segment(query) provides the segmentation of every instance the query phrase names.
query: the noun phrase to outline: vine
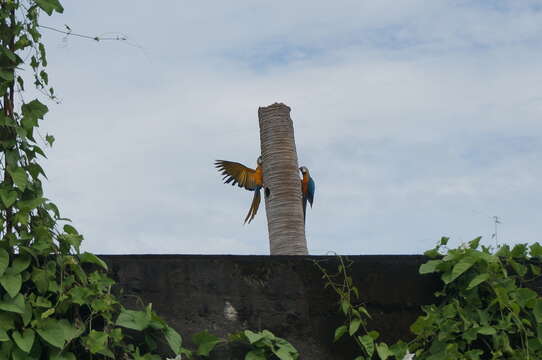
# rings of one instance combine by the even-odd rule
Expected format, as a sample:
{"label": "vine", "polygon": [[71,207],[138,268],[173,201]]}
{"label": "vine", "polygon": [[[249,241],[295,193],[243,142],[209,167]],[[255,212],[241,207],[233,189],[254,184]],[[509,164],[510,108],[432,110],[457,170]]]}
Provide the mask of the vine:
{"label": "vine", "polygon": [[410,328],[417,336],[412,345],[419,359],[469,359],[518,359],[525,360],[542,358],[542,299],[532,286],[541,274],[542,247],[537,242],[531,245],[519,244],[511,248],[507,245],[499,246],[494,253],[490,247],[480,246],[480,237],[457,249],[447,249],[448,238],[442,238],[438,246],[426,253],[430,260],[420,267],[420,274],[438,273],[444,286],[436,295],[441,302],[437,305],[422,307],[423,313]]}
{"label": "vine", "polygon": [[315,262],[326,282],[326,287],[331,287],[339,297],[339,308],[345,318],[344,323],[335,330],[335,341],[345,335],[351,337],[358,346],[360,353],[355,360],[378,359],[382,360],[393,359],[452,360],[484,360],[488,359],[531,360],[542,358],[542,299],[534,287],[542,272],[542,246],[537,243],[531,245],[519,244],[511,248],[507,245],[498,246],[494,252],[491,247],[481,246],[479,237],[456,249],[447,248],[449,238],[443,237],[435,248],[424,253],[430,259],[420,267],[419,274],[437,274],[442,282],[443,288],[434,294],[439,303],[422,307],[423,314],[409,327],[415,336],[409,343],[400,341],[390,346],[384,342],[377,343],[379,332],[367,330],[367,320],[370,316],[363,304],[353,304],[359,297],[359,292],[348,273],[350,262],[339,257],[338,272],[329,274],[320,264]]}
{"label": "vine", "polygon": [[360,294],[358,288],[354,285],[353,280],[348,272],[353,262],[338,255],[339,264],[336,273],[329,273],[318,261],[314,261],[315,266],[322,272],[322,277],[325,281],[325,288],[330,287],[339,297],[338,303],[340,312],[344,317],[344,323],[334,330],[334,343],[344,336],[348,336],[355,342],[360,353],[354,360],[361,360],[377,358],[384,360],[389,358],[404,359],[408,351],[407,344],[401,341],[391,346],[383,342],[378,343],[377,340],[380,336],[379,332],[374,330],[368,330],[367,325],[367,320],[371,318],[370,314],[364,304],[359,303]]}
{"label": "vine", "polygon": [[[45,173],[38,160],[46,155],[35,137],[40,122],[48,112],[47,106],[37,99],[24,101],[25,81],[21,74],[30,67],[36,89],[51,99],[55,99],[54,89],[49,85],[45,45],[41,41],[39,18],[44,14],[63,13],[63,8],[58,0],[0,0],[0,170],[2,174],[0,191],[0,358],[17,360],[28,359],[70,360],[81,359],[123,359],[146,360],[158,359],[156,341],[163,337],[175,355],[189,356],[190,352],[182,346],[181,336],[156,315],[150,304],[144,310],[128,310],[121,305],[111,291],[114,282],[106,275],[107,265],[93,254],[79,251],[84,237],[61,215],[57,206],[44,196],[42,186]],[[134,331],[142,333],[143,340],[136,343],[132,338]],[[46,135],[45,142],[52,147],[54,136]]]}

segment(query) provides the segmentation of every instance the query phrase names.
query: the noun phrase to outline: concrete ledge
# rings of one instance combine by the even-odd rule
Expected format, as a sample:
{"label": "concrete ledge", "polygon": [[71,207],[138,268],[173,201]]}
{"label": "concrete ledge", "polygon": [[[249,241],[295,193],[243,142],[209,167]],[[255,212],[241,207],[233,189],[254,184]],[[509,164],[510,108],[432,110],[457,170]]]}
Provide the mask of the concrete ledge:
{"label": "concrete ledge", "polygon": [[[339,316],[337,297],[330,289],[324,289],[324,280],[312,260],[325,261],[321,264],[331,272],[336,271],[338,263],[335,256],[272,256],[176,255],[101,255],[109,265],[111,274],[124,290],[122,300],[127,306],[134,305],[136,294],[145,302],[152,302],[157,313],[182,334],[184,341],[189,343],[193,334],[205,329],[219,336],[246,329],[256,330],[267,329],[291,342],[299,351],[302,359],[320,360],[352,359],[354,348],[349,341],[332,342],[334,330],[344,320]],[[440,287],[437,277],[418,275],[418,268],[427,259],[422,256],[383,256],[348,256],[353,262],[351,273],[355,284],[360,290],[361,300],[367,307],[372,316],[369,328],[380,331],[382,340],[392,342],[400,339],[407,340],[412,337],[408,328],[420,313],[420,306],[436,302],[432,294]],[[219,350],[214,355],[214,359],[237,359],[231,349]]]}

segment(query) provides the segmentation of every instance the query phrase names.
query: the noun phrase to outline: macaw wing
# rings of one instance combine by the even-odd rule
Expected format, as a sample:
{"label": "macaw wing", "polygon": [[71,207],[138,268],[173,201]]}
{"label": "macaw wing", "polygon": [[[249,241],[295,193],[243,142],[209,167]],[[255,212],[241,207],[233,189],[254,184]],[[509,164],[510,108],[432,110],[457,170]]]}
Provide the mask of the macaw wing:
{"label": "macaw wing", "polygon": [[241,164],[240,163],[223,160],[215,160],[215,166],[218,170],[223,176],[224,183],[228,184],[230,182],[234,185],[238,185],[239,187],[243,187],[248,190],[253,190],[259,185],[257,179],[255,175],[256,171]]}
{"label": "macaw wing", "polygon": [[315,189],[315,183],[311,176],[308,182],[307,197],[309,202],[312,208],[313,201],[314,199]]}

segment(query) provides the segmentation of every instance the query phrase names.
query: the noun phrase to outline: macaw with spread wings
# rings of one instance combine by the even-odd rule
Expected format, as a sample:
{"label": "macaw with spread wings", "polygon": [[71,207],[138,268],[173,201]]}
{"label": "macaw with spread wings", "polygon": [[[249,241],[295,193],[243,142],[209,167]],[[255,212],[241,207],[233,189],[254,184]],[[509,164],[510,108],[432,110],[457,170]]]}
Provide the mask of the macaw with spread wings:
{"label": "macaw with spread wings", "polygon": [[301,181],[302,195],[303,207],[304,221],[306,217],[306,206],[308,201],[312,209],[315,191],[315,183],[311,176],[307,167],[302,166],[298,169],[301,171],[303,177]]}
{"label": "macaw with spread wings", "polygon": [[215,166],[223,176],[224,184],[232,183],[232,185],[237,185],[250,191],[254,191],[254,195],[252,203],[245,219],[244,223],[250,223],[254,218],[258,210],[261,198],[260,191],[263,186],[263,182],[262,157],[260,156],[257,160],[257,165],[256,169],[249,168],[239,163],[223,160],[215,160]]}

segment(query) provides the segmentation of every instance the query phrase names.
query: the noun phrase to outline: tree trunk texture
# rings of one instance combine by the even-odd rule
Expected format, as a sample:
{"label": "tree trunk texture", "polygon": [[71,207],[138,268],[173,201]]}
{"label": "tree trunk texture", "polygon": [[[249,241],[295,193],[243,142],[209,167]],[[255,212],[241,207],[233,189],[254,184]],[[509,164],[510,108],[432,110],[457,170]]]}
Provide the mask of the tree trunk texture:
{"label": "tree trunk texture", "polygon": [[290,108],[282,103],[276,103],[266,107],[260,107],[258,111],[260,131],[261,151],[263,162],[263,178],[265,203],[269,234],[270,250],[270,255],[308,255],[303,217],[301,186],[294,135],[293,125],[290,115]]}

